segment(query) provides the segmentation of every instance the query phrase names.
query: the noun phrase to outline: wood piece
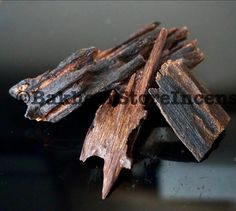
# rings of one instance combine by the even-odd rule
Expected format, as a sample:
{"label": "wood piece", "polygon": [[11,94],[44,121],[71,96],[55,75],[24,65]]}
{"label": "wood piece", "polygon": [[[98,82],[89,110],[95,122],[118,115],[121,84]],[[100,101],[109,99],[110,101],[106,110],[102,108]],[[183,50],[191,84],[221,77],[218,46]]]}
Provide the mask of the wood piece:
{"label": "wood piece", "polygon": [[[160,88],[157,89],[153,88],[149,89],[149,92],[153,98],[166,120],[170,125],[178,137],[192,153],[199,162],[205,155],[211,147],[215,140],[225,128],[229,122],[230,118],[221,106],[217,103],[209,104],[204,101],[201,103],[197,103],[193,100],[196,95],[205,96],[210,94],[210,92],[200,84],[198,80],[193,76],[182,60],[173,61],[169,60],[167,63],[163,64],[156,77],[156,82]],[[191,96],[191,103],[183,101],[182,96]],[[165,95],[169,97],[169,102],[161,97]]]}
{"label": "wood piece", "polygon": [[[26,102],[27,106],[27,110],[25,116],[30,119],[41,121],[57,122],[82,105],[85,100],[97,93],[115,88],[115,86],[119,85],[124,79],[129,77],[136,69],[144,64],[141,54],[146,57],[153,45],[153,43],[160,31],[160,30],[156,28],[159,24],[155,23],[147,27],[143,28],[132,36],[129,40],[105,53],[97,48],[82,49],[73,54],[58,65],[58,67],[51,71],[48,71],[41,75],[35,78],[29,78],[24,80],[12,87],[9,91],[13,97],[18,98],[21,93],[26,93],[29,100]],[[35,96],[40,92],[44,94],[44,95],[40,101],[35,103]],[[60,103],[51,103],[54,102],[58,102],[59,99]]]}
{"label": "wood piece", "polygon": [[[83,148],[81,154],[80,158],[83,162],[89,157],[95,155],[100,157],[105,160],[104,167],[104,184],[110,183],[110,188],[108,185],[107,188],[103,187],[103,199],[106,195],[118,176],[121,169],[124,168],[131,168],[132,162],[132,147],[139,133],[140,126],[141,126],[140,121],[130,129],[125,130],[121,131],[124,133],[121,138],[118,127],[119,126],[124,128],[128,125],[135,120],[140,119],[140,116],[137,116],[136,110],[134,109],[128,113],[128,110],[132,106],[128,104],[124,105],[119,105],[115,107],[110,103],[110,99],[118,94],[112,91],[108,100],[104,104],[100,106],[96,113],[94,120],[89,130],[85,139]],[[191,68],[203,60],[204,57],[202,51],[201,53],[197,47],[196,49],[196,42],[195,41],[184,44],[180,49],[176,47],[176,51],[170,52],[169,50],[170,55],[164,54],[161,59],[162,63],[169,58],[176,59],[183,58],[183,61]],[[119,91],[123,90],[122,93],[126,92],[127,96],[133,94],[129,91],[133,87],[138,88],[137,84],[139,80],[142,69],[137,72],[135,78],[130,79],[129,83],[123,86]],[[127,145],[123,149],[122,155],[121,159],[117,154],[121,153],[120,152],[119,143],[122,143],[126,141]],[[109,162],[106,162],[107,158],[109,160],[112,155],[116,156],[110,162],[114,163],[113,168],[109,167]],[[124,162],[124,165],[119,165]],[[124,116],[125,118],[121,118]],[[114,175],[113,177],[112,172]]]}
{"label": "wood piece", "polygon": [[161,64],[162,64],[168,60],[172,60],[174,61],[178,59],[182,59],[183,63],[190,69],[192,69],[202,61],[203,61],[204,57],[203,51],[202,53],[199,48],[195,47],[197,46],[197,41],[195,40],[190,41],[185,43],[179,43],[173,48],[169,50],[167,55],[163,55],[161,60]]}
{"label": "wood piece", "polygon": [[[119,174],[122,168],[131,168],[132,162],[132,148],[138,134],[142,122],[147,116],[147,103],[143,104],[130,101],[124,104],[111,104],[110,98],[118,95],[117,93],[125,91],[129,101],[134,94],[138,97],[145,94],[154,80],[155,72],[160,69],[160,64],[165,63],[169,58],[177,63],[169,62],[162,67],[158,82],[162,86],[158,89],[149,89],[151,94],[155,99],[163,114],[178,136],[192,152],[197,160],[201,159],[209,149],[216,138],[228,123],[229,117],[219,105],[210,106],[206,105],[200,105],[191,107],[171,108],[160,103],[157,96],[160,92],[167,93],[171,90],[177,89],[184,93],[208,93],[188,71],[202,61],[204,56],[196,46],[196,40],[186,43],[182,42],[188,36],[188,29],[184,27],[178,28],[174,27],[168,30],[156,28],[160,24],[156,22],[145,26],[135,33],[126,41],[112,48],[102,51],[94,47],[79,50],[63,61],[54,70],[46,72],[34,78],[25,79],[10,89],[10,93],[14,98],[19,98],[19,93],[25,92],[29,94],[29,99],[26,103],[28,107],[25,116],[40,121],[57,122],[82,105],[85,100],[99,92],[113,89],[108,100],[99,107],[92,125],[86,137],[80,159],[84,161],[90,156],[95,155],[102,157],[104,162],[103,198],[105,198]],[[47,95],[42,102],[36,104],[31,100],[38,91],[42,92]],[[189,122],[182,124],[187,118],[191,118]],[[171,73],[172,69],[183,70]],[[186,77],[180,76],[183,71]],[[167,73],[163,69],[171,69]],[[145,63],[144,58],[148,61],[143,69]],[[59,100],[59,103],[50,103]],[[190,139],[186,138],[189,134]]]}
{"label": "wood piece", "polygon": [[[25,115],[27,118],[39,121],[43,121],[56,122],[60,120],[82,105],[84,101],[96,93],[115,88],[119,89],[122,80],[129,77],[135,69],[131,69],[142,64],[139,54],[147,58],[154,41],[160,30],[156,27],[160,24],[156,22],[148,25],[142,28],[131,36],[128,40],[117,46],[109,50],[102,51],[94,47],[79,50],[63,61],[54,70],[46,72],[34,78],[28,78],[13,86],[9,91],[12,96],[21,100],[22,93],[27,95],[27,103],[27,109]],[[182,27],[180,28],[174,28],[169,30],[169,36],[167,42],[168,47],[174,46],[180,40],[185,39],[188,32],[187,27]],[[118,77],[116,81],[111,79],[115,75]],[[120,71],[123,70],[121,75]]]}
{"label": "wood piece", "polygon": [[[183,59],[185,64],[191,69],[201,62],[204,58],[204,54],[196,47],[197,43],[197,41],[195,40],[184,43],[180,42],[186,39],[188,34],[188,30],[187,27],[181,27],[179,28],[172,28],[168,30],[168,35],[164,49],[162,53],[161,60],[160,64],[162,64],[169,59],[175,60],[181,58]],[[124,81],[116,86],[115,89],[119,94],[125,93],[124,92],[127,85],[128,81]],[[159,65],[158,70],[160,66],[161,65]]]}
{"label": "wood piece", "polygon": [[[80,158],[83,162],[89,157],[95,155],[104,159],[104,165],[103,170],[104,174],[102,196],[103,200],[107,196],[114,182],[117,178],[122,168],[131,168],[131,158],[127,154],[127,148],[131,146],[127,144],[130,135],[146,116],[147,112],[142,103],[132,104],[130,101],[126,104],[119,104],[114,107],[107,101],[106,103],[101,106],[98,110],[94,121],[85,139]],[[162,50],[165,44],[168,33],[166,29],[162,29],[156,40],[148,60],[143,70],[139,70],[137,74],[133,74],[127,85],[126,90],[127,95],[129,96],[133,93],[137,93],[137,97],[146,93],[149,86],[150,81],[155,73],[160,59]]]}

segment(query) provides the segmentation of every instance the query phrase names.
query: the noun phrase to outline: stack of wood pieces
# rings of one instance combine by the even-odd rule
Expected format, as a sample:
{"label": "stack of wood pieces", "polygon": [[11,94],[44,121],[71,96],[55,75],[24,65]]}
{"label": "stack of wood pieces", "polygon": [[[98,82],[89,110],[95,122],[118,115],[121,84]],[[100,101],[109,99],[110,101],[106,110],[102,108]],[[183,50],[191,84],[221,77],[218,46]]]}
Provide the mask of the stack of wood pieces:
{"label": "stack of wood pieces", "polygon": [[[139,134],[142,123],[146,118],[148,113],[147,105],[151,102],[147,98],[152,97],[163,115],[178,137],[199,162],[205,156],[220,133],[224,130],[230,119],[227,114],[220,105],[216,103],[212,104],[191,102],[186,104],[180,103],[163,102],[162,96],[167,96],[169,101],[173,100],[173,93],[177,93],[178,97],[183,95],[194,96],[198,95],[205,96],[210,92],[203,87],[193,75],[191,70],[204,59],[204,54],[198,49],[196,40],[186,42],[188,31],[187,27],[173,28],[169,29],[159,28],[160,23],[156,22],[145,26],[132,35],[128,40],[113,48],[105,50],[101,50],[94,47],[79,50],[60,63],[55,69],[46,72],[36,77],[23,80],[11,88],[9,92],[13,97],[23,100],[27,105],[25,117],[39,121],[57,122],[79,107],[89,98],[98,93],[111,90],[109,98],[98,108],[93,122],[86,136],[80,157],[83,161],[92,156],[98,156],[104,159],[103,173],[104,171],[102,198],[106,198],[122,168],[130,169],[133,163],[132,156],[133,145]],[[142,96],[143,101],[134,103],[130,100],[124,102],[120,101],[124,93],[129,100],[131,96]]]}

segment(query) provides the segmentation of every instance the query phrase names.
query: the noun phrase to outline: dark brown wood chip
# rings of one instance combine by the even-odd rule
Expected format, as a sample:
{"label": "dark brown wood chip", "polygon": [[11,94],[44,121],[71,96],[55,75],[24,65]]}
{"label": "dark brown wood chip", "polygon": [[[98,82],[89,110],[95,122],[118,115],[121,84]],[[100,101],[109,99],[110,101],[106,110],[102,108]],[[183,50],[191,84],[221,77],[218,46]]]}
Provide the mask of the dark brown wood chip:
{"label": "dark brown wood chip", "polygon": [[[12,96],[18,99],[24,100],[21,94],[25,92],[28,97],[26,102],[27,106],[27,110],[25,114],[27,118],[39,121],[43,121],[56,122],[60,120],[82,105],[85,100],[98,93],[107,90],[111,90],[121,83],[125,78],[129,78],[135,70],[144,65],[145,63],[142,57],[148,57],[149,53],[152,48],[154,42],[160,31],[157,27],[159,23],[155,23],[141,29],[125,42],[109,50],[102,51],[94,47],[79,50],[59,64],[54,70],[48,71],[34,78],[28,78],[20,82],[11,88],[9,92]],[[39,99],[40,93],[44,95]]]}
{"label": "dark brown wood chip", "polygon": [[230,118],[221,106],[215,102],[210,104],[203,100],[200,104],[195,99],[196,96],[205,96],[211,93],[202,85],[198,81],[184,64],[182,60],[178,60],[174,61],[169,61],[162,66],[156,77],[156,82],[160,88],[157,89],[153,88],[149,89],[149,92],[153,98],[166,120],[170,125],[178,137],[192,153],[199,162],[203,158],[219,135],[225,128],[229,122]]}
{"label": "dark brown wood chip", "polygon": [[[34,78],[28,78],[21,81],[10,89],[9,93],[15,98],[24,101],[27,106],[25,117],[33,120],[42,121],[57,122],[79,107],[89,98],[100,92],[111,90],[109,98],[98,109],[92,124],[86,136],[79,160],[83,161],[92,156],[98,156],[104,159],[103,174],[104,172],[102,198],[106,198],[123,167],[130,169],[133,161],[132,156],[133,146],[139,134],[140,128],[148,113],[149,105],[153,98],[159,109],[178,137],[199,161],[205,156],[218,136],[226,127],[229,122],[230,118],[221,106],[215,102],[207,104],[203,99],[211,93],[204,87],[199,82],[189,71],[204,59],[204,55],[197,47],[197,41],[183,42],[189,33],[187,27],[173,28],[167,30],[159,27],[160,22],[154,22],[143,27],[133,34],[124,42],[106,50],[101,50],[94,47],[80,49],[64,60],[54,69],[46,72]],[[200,96],[203,101],[196,103],[196,96]]]}

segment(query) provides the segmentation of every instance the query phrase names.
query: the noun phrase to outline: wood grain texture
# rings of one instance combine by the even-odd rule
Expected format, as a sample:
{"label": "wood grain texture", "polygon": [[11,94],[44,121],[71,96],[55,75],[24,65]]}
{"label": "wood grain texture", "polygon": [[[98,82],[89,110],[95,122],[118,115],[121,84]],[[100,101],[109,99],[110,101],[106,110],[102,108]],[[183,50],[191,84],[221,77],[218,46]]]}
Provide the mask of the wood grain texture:
{"label": "wood grain texture", "polygon": [[[137,127],[143,119],[145,119],[147,112],[142,103],[133,104],[130,102],[123,104],[119,104],[114,107],[108,101],[101,106],[96,113],[95,119],[91,127],[86,136],[80,158],[84,162],[88,157],[96,155],[104,159],[104,165],[103,170],[104,174],[103,183],[102,197],[104,200],[118,176],[122,168],[131,168],[131,158],[127,154],[128,148],[132,145],[131,143],[127,144],[131,134]],[[137,93],[137,95],[146,94],[150,80],[155,73],[156,69],[161,57],[161,53],[164,46],[168,34],[167,30],[163,28],[156,40],[148,60],[143,70],[141,69],[135,74],[132,75],[125,90],[128,96],[132,93]]]}
{"label": "wood grain texture", "polygon": [[[200,84],[190,71],[205,58],[203,53],[197,48],[197,40],[184,41],[189,33],[187,27],[175,27],[168,29],[158,27],[160,23],[154,22],[143,27],[133,34],[125,41],[112,48],[105,50],[101,50],[94,47],[80,49],[64,60],[54,69],[46,72],[34,78],[28,78],[13,86],[9,91],[12,96],[25,102],[27,106],[25,117],[33,120],[42,121],[57,122],[81,106],[87,99],[100,92],[111,90],[110,95],[106,102],[99,107],[92,124],[86,136],[80,158],[83,161],[92,156],[98,156],[104,159],[104,173],[102,197],[104,199],[110,191],[122,168],[130,169],[132,165],[132,150],[142,124],[148,113],[148,102],[132,101],[132,97],[146,95],[148,89],[165,118],[179,138],[199,161],[203,158],[221,132],[225,129],[230,119],[221,106],[217,104],[164,103],[158,98],[166,93],[174,102],[172,92],[179,93],[177,100],[183,95],[193,96],[200,95],[207,96],[210,92]],[[34,104],[34,94],[40,91],[46,95],[42,102]],[[29,102],[18,96],[22,92],[29,93]],[[128,101],[122,102],[122,93],[124,93]],[[114,101],[110,99],[118,99],[119,102]],[[60,103],[50,103],[54,101]],[[157,88],[148,88],[160,86]],[[155,76],[157,72],[156,82]]]}
{"label": "wood grain texture", "polygon": [[[183,60],[170,61],[170,59],[167,63],[163,64],[156,77],[156,82],[159,87],[158,89],[152,88],[149,91],[164,117],[179,138],[192,153],[199,162],[209,150],[216,139],[225,128],[229,122],[230,118],[221,106],[216,103],[210,104],[205,102],[204,100],[200,103],[193,98],[198,95],[203,96],[209,95],[210,93],[192,74],[187,67],[183,64]],[[184,100],[183,96],[190,96],[191,101],[187,100]],[[168,96],[169,100],[162,100],[164,95]]]}
{"label": "wood grain texture", "polygon": [[[19,93],[25,92],[30,96],[30,100],[26,102],[27,106],[25,117],[33,120],[42,121],[56,122],[60,120],[82,105],[84,101],[97,93],[107,90],[110,90],[117,86],[122,80],[131,76],[134,71],[145,64],[142,56],[146,56],[151,49],[156,38],[160,31],[157,27],[159,23],[154,23],[142,28],[126,41],[119,45],[109,50],[102,51],[94,47],[79,50],[60,63],[55,69],[46,72],[34,78],[28,78],[20,82],[11,88],[9,92],[13,97],[18,98]],[[39,92],[39,91],[45,94],[41,103],[35,103],[35,93]],[[54,101],[58,102],[59,96],[69,96],[64,98],[60,103],[47,103]]]}
{"label": "wood grain texture", "polygon": [[[156,63],[151,66],[152,71],[146,73],[145,75],[150,77],[142,77],[143,69],[138,70],[135,75],[132,76],[128,83],[122,83],[120,88],[115,90],[119,92],[112,91],[109,98],[104,104],[100,106],[96,113],[93,123],[86,136],[80,158],[84,162],[89,156],[98,156],[104,159],[104,167],[103,198],[105,198],[120,172],[122,168],[126,168],[130,169],[132,164],[132,148],[137,136],[138,136],[142,121],[146,118],[147,112],[143,106],[130,104],[126,104],[112,105],[110,99],[117,97],[119,98],[122,93],[126,93],[126,96],[133,95],[134,93],[138,96],[146,92],[151,82],[155,77],[152,73],[157,71],[161,65],[170,58],[175,59],[182,58],[184,62],[189,68],[193,68],[204,59],[204,55],[196,46],[196,40],[189,42],[180,44],[179,41],[183,40],[187,34],[187,30],[185,26],[174,30],[169,30],[165,45],[160,58],[160,64]],[[147,71],[150,67],[150,63],[146,65]],[[158,56],[153,53],[152,56]],[[113,167],[110,166],[112,162]]]}
{"label": "wood grain texture", "polygon": [[[124,79],[128,79],[137,68],[145,64],[141,56],[147,59],[153,46],[153,44],[160,31],[158,27],[159,23],[155,22],[147,25],[143,27],[136,32],[126,41],[110,49],[102,51],[94,47],[82,49],[79,50],[60,63],[55,69],[46,72],[34,78],[28,78],[13,86],[9,91],[12,96],[18,99],[24,100],[21,94],[26,93],[29,99],[25,102],[27,106],[25,116],[31,120],[57,122],[81,106],[89,98],[97,93],[115,88],[118,90]],[[186,38],[188,31],[186,27],[173,28],[168,31],[169,36],[166,45],[166,51],[173,46],[177,45],[178,42]],[[44,95],[39,98],[41,92]]]}

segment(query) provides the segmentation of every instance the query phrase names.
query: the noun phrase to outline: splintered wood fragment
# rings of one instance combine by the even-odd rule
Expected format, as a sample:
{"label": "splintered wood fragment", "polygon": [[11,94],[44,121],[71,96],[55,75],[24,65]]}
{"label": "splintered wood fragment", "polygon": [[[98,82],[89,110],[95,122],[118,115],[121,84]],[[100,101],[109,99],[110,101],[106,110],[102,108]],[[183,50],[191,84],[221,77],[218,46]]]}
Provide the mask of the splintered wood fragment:
{"label": "splintered wood fragment", "polygon": [[[168,30],[168,36],[166,40],[166,43],[162,52],[160,63],[158,68],[159,70],[160,65],[167,61],[169,59],[175,60],[181,58],[183,59],[185,64],[190,68],[192,69],[194,67],[204,59],[204,54],[196,47],[197,41],[195,40],[184,43],[182,41],[186,39],[189,32],[188,31],[187,27],[181,27],[179,28],[172,28]],[[119,94],[124,92],[126,86],[128,81],[126,81],[117,85],[115,89]]]}
{"label": "splintered wood fragment", "polygon": [[[166,120],[170,125],[178,137],[192,153],[199,162],[205,155],[211,147],[215,140],[225,128],[231,119],[220,105],[216,103],[210,104],[203,100],[199,103],[193,99],[197,96],[206,96],[210,94],[208,90],[200,84],[198,80],[194,77],[187,67],[184,65],[182,60],[177,60],[175,61],[169,61],[162,66],[156,77],[156,82],[159,87],[158,89],[150,88],[149,92],[153,98]],[[184,100],[182,96],[188,96],[188,100]],[[162,96],[164,96],[170,100],[163,100]]]}
{"label": "splintered wood fragment", "polygon": [[[117,125],[122,125],[125,120],[123,120],[122,115],[118,116],[121,118],[114,118],[119,114],[116,112],[119,112],[118,108],[122,108],[117,106],[111,105],[111,99],[121,95],[125,92],[127,97],[127,90],[130,90],[130,84],[136,83],[137,84],[140,79],[141,74],[143,70],[141,69],[135,74],[135,83],[132,78],[128,83],[122,83],[118,90],[116,89],[119,92],[112,91],[107,101],[97,110],[95,118],[91,127],[87,135],[81,155],[81,160],[86,160],[89,156],[96,155],[103,158],[108,157],[105,153],[112,151],[109,147],[113,145],[114,136],[116,137],[115,141],[119,138],[123,139],[124,138],[113,132],[117,130]],[[190,68],[194,67],[204,59],[204,55],[196,46],[197,42],[194,40],[186,43],[180,44],[178,38],[184,38],[176,35],[174,40],[170,35],[174,33],[177,34],[183,34],[187,35],[186,28],[183,27],[178,29],[168,31],[168,37],[165,44],[165,48],[162,52],[161,60],[160,64],[162,64],[170,58],[173,59],[178,59],[182,58],[184,63]],[[128,141],[127,146],[123,153],[129,159],[127,163],[131,166],[132,162],[132,147],[138,135],[141,124],[140,124],[131,132],[128,131],[126,136]],[[119,171],[113,179],[113,184],[119,173]],[[135,115],[135,110],[127,115],[134,115]],[[104,145],[104,140],[107,140],[107,145]],[[104,187],[103,189],[103,193],[107,193]],[[169,46],[174,46],[168,50],[166,47],[171,47]],[[104,132],[103,128],[106,128],[106,132]],[[112,162],[119,162],[119,160],[115,160],[117,161]],[[156,68],[159,69],[160,65]],[[132,87],[136,87],[133,84]],[[105,195],[103,194],[103,195],[105,199]],[[104,177],[105,180],[105,174]]]}
{"label": "splintered wood fragment", "polygon": [[27,109],[25,115],[27,118],[39,121],[43,121],[56,122],[60,120],[82,105],[84,101],[97,93],[107,90],[111,90],[117,86],[125,79],[130,77],[134,71],[145,64],[145,63],[142,57],[148,57],[149,53],[152,48],[154,42],[160,31],[157,27],[159,25],[155,22],[148,27],[144,27],[134,35],[127,41],[108,51],[102,51],[93,47],[77,51],[58,65],[58,67],[51,71],[48,71],[34,78],[28,78],[20,82],[11,88],[9,92],[12,96],[18,99],[24,100],[21,94],[26,94],[28,98],[26,99]]}
{"label": "splintered wood fragment", "polygon": [[[56,122],[60,120],[82,105],[85,100],[97,93],[114,88],[119,89],[119,86],[123,83],[122,80],[129,77],[133,72],[135,67],[141,65],[141,59],[139,55],[140,54],[147,59],[155,39],[161,30],[156,27],[160,24],[158,23],[152,23],[142,28],[123,43],[109,50],[102,51],[94,47],[79,50],[63,61],[54,70],[48,71],[34,78],[28,78],[13,86],[9,91],[12,96],[18,99],[26,100],[27,108],[25,115],[27,118],[39,121],[43,121]],[[180,28],[173,28],[168,31],[168,39],[166,43],[166,49],[165,55],[180,41],[186,38],[188,31],[186,27],[182,27]],[[119,76],[116,81],[111,79],[114,75]],[[121,75],[119,70],[123,70]]]}
{"label": "splintered wood fragment", "polygon": [[162,60],[161,58],[161,63],[162,65],[165,61],[170,60],[174,61],[178,59],[182,59],[182,61],[188,68],[192,69],[202,61],[203,61],[204,57],[204,53],[200,51],[200,49],[195,45],[197,45],[197,41],[195,40],[190,41],[185,43],[178,43],[174,48],[170,49],[167,55],[163,55]]}
{"label": "splintered wood fragment", "polygon": [[[122,168],[126,168],[130,169],[132,161],[127,152],[132,143],[127,144],[132,133],[140,124],[141,120],[145,119],[147,112],[142,103],[133,104],[129,101],[125,104],[119,104],[114,106],[108,101],[99,107],[92,125],[89,130],[85,139],[80,158],[80,160],[85,161],[88,157],[96,155],[104,159],[104,165],[103,170],[104,174],[102,196],[103,200],[107,196],[113,184],[117,178]],[[125,90],[127,95],[130,96],[133,92],[138,96],[146,94],[150,81],[155,74],[168,33],[166,29],[162,28],[156,40],[153,48],[144,69],[140,69],[137,73],[132,75]]]}

